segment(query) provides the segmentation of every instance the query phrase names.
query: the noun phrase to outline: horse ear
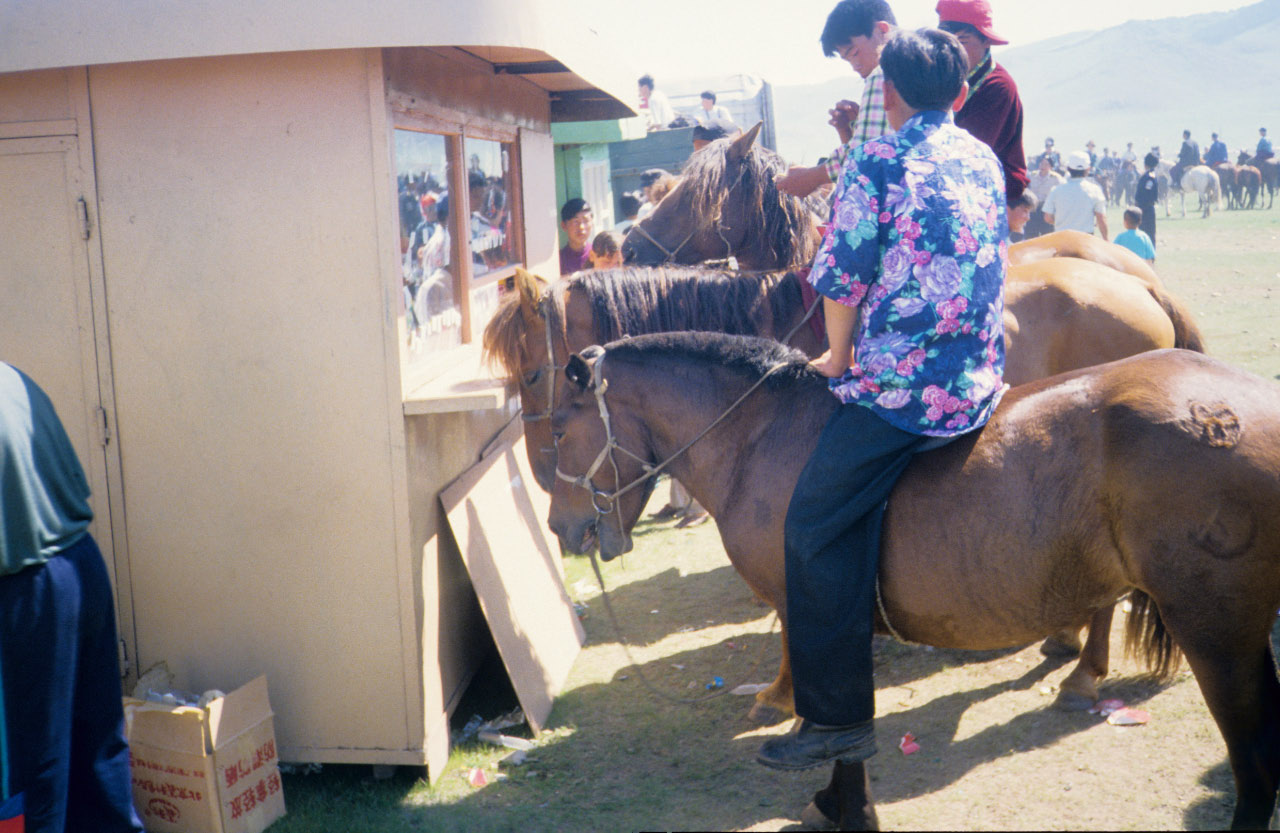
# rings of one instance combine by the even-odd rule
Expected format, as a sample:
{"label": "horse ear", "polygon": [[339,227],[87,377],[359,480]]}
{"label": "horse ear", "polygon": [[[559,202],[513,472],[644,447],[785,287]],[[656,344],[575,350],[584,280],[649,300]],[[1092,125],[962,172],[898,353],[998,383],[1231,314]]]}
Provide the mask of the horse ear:
{"label": "horse ear", "polygon": [[519,294],[522,307],[536,307],[540,300],[547,282],[541,278],[517,266],[514,278],[515,287]]}
{"label": "horse ear", "polygon": [[580,352],[570,356],[565,369],[566,378],[584,391],[589,389],[593,380],[593,366],[604,353],[603,348],[593,345]]}
{"label": "horse ear", "polygon": [[755,126],[733,141],[727,152],[726,157],[729,162],[738,162],[746,158],[752,147],[763,125],[761,120]]}

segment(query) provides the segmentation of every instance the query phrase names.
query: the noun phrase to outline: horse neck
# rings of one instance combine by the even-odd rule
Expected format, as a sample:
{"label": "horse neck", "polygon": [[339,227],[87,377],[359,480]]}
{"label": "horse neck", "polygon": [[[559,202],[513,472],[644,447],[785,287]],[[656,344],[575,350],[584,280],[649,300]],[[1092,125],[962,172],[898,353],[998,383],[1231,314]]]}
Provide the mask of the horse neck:
{"label": "horse neck", "polygon": [[[681,483],[718,521],[724,521],[734,500],[738,472],[759,468],[761,454],[780,459],[807,459],[833,401],[823,389],[811,399],[811,391],[797,390],[776,394],[762,385],[738,403],[754,381],[708,363],[689,373],[690,364],[651,362],[628,373],[626,384],[610,384],[610,411],[633,416],[655,463],[668,462],[663,470]],[[787,422],[801,427],[784,441],[766,443],[759,441],[761,435],[775,426],[784,413]],[[633,434],[631,441],[619,439],[625,448],[639,453],[641,439]]]}

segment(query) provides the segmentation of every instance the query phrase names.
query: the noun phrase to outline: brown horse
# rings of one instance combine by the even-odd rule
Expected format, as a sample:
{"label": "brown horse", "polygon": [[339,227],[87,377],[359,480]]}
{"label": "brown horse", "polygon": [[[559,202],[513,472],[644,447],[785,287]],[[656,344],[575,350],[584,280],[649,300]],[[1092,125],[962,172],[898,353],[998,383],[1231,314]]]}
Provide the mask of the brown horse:
{"label": "brown horse", "polygon": [[[516,291],[507,295],[483,333],[485,350],[507,376],[517,381],[526,420],[526,443],[535,479],[550,491],[556,462],[547,416],[552,409],[555,372],[573,352],[626,335],[688,330],[755,335],[781,339],[795,329],[791,345],[814,357],[826,346],[810,326],[798,326],[805,315],[800,279],[793,273],[746,275],[684,268],[626,269],[581,273],[546,288],[528,273],[517,273]],[[1135,278],[1081,258],[1056,258],[1051,261],[1014,267],[1005,293],[1006,382],[1018,384],[1154,349],[1179,345],[1178,332],[1154,296],[1160,294]],[[1059,703],[1065,708],[1087,708],[1096,700],[1097,684],[1107,673],[1111,610],[1100,611],[1083,646],[1078,633],[1060,633],[1044,650],[1052,655],[1081,655],[1081,661],[1060,686]],[[758,695],[751,717],[760,722],[775,722],[793,710],[786,657],[774,685]]]}
{"label": "brown horse", "polygon": [[[1128,592],[1134,594],[1128,636],[1158,673],[1170,674],[1184,654],[1226,743],[1238,793],[1233,827],[1264,827],[1273,813],[1280,776],[1280,686],[1268,637],[1280,597],[1280,387],[1196,353],[1169,349],[1024,385],[1008,393],[988,425],[939,449],[918,455],[896,486],[886,515],[879,578],[879,630],[940,648],[984,650],[1022,645],[1063,627],[1078,626]],[[626,552],[656,472],[666,468],[715,516],[729,560],[750,586],[786,619],[782,522],[797,479],[837,401],[801,354],[763,340],[680,332],[617,342],[570,357],[552,420],[559,460],[549,522],[567,549],[582,552],[598,546],[605,560]],[[864,767],[838,765],[831,785],[814,800],[846,830],[875,825]]]}
{"label": "brown horse", "polygon": [[[1252,166],[1259,171],[1262,187],[1266,189],[1268,196],[1267,209],[1273,208],[1276,192],[1280,190],[1280,158],[1274,157],[1263,160],[1252,155],[1247,151],[1241,150],[1236,164]],[[1262,207],[1260,198],[1257,207]]]}
{"label": "brown horse", "polygon": [[626,262],[638,265],[695,264],[735,257],[743,270],[776,270],[802,267],[811,263],[821,241],[818,220],[810,203],[777,190],[774,179],[787,171],[787,165],[779,154],[755,144],[762,125],[758,125],[735,139],[720,139],[693,153],[685,163],[678,184],[650,213],[629,230],[621,248]]}

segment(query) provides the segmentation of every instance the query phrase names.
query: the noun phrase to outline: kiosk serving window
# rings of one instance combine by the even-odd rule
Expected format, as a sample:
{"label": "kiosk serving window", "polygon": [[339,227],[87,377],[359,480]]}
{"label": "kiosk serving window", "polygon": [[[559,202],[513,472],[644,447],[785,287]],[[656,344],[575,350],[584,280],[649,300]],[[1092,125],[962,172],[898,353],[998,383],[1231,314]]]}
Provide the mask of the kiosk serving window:
{"label": "kiosk serving window", "polygon": [[399,220],[399,249],[403,371],[409,388],[439,375],[457,363],[449,356],[454,349],[478,342],[483,325],[496,307],[500,283],[522,265],[523,232],[519,188],[519,166],[515,128],[460,118],[458,113],[406,108],[397,113],[394,135],[394,158]]}

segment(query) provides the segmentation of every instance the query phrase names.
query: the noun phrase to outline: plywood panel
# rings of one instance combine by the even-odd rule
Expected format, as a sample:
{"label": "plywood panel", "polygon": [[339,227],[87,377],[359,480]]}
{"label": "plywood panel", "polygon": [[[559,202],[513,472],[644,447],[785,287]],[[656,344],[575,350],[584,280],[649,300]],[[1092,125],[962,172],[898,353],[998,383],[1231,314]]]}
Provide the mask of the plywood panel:
{"label": "plywood panel", "polygon": [[440,494],[486,618],[530,726],[540,732],[551,710],[552,700],[564,683],[584,637],[554,561],[560,557],[548,544],[542,519],[537,517],[529,492],[537,486],[525,478],[518,461],[525,453],[522,439],[495,452]]}

